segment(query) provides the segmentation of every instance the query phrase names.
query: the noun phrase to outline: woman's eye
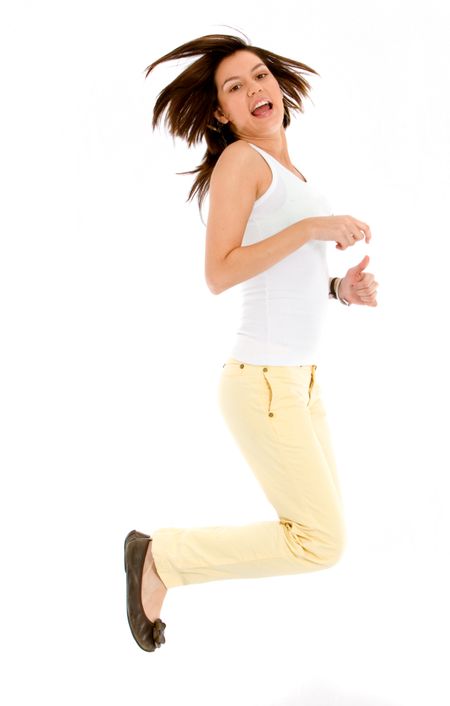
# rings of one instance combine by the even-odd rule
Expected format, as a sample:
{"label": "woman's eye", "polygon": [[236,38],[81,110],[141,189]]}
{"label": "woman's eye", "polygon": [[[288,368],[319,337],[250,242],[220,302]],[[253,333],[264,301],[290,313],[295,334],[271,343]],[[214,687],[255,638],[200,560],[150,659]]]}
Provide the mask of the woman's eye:
{"label": "woman's eye", "polygon": [[236,90],[240,87],[240,84],[235,84],[235,85],[231,87],[230,92],[232,92]]}
{"label": "woman's eye", "polygon": [[268,73],[260,73],[262,74],[258,74],[257,76],[258,80],[259,78],[263,78],[268,75],[266,74]]}

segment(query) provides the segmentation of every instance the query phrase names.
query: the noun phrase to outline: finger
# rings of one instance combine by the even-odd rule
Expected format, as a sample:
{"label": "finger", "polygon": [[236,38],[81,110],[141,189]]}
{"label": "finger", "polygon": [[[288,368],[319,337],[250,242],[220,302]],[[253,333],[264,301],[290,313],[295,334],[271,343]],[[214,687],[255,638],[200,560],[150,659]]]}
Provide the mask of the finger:
{"label": "finger", "polygon": [[376,287],[372,285],[364,286],[359,286],[359,284],[355,284],[354,286],[353,284],[353,290],[357,293],[362,296],[367,296],[374,293],[376,291]]}
{"label": "finger", "polygon": [[369,263],[370,259],[368,255],[366,255],[357,265],[352,268],[351,267],[352,274],[353,274],[361,281],[363,277],[364,277],[366,273],[361,272],[366,268]]}
{"label": "finger", "polygon": [[369,283],[373,283],[375,279],[373,274],[367,272],[363,272],[362,275],[362,280],[366,285]]}
{"label": "finger", "polygon": [[373,283],[370,284],[366,286],[360,286],[360,284],[354,286],[354,291],[359,294],[365,296],[375,293],[377,290],[377,286]]}
{"label": "finger", "polygon": [[372,282],[368,284],[364,282],[359,282],[353,285],[353,291],[360,294],[365,295],[372,294],[376,292],[378,288],[378,283]]}
{"label": "finger", "polygon": [[361,301],[365,304],[371,306],[375,304],[376,304],[376,297],[373,295],[366,297],[361,297]]}
{"label": "finger", "polygon": [[365,279],[367,273],[362,272],[362,269],[368,265],[370,258],[366,255],[358,264],[348,270],[347,274],[348,280],[353,288],[367,286]]}
{"label": "finger", "polygon": [[371,239],[372,236],[370,228],[368,224],[355,218],[354,220],[359,229],[363,231],[365,235],[366,241],[368,244]]}
{"label": "finger", "polygon": [[360,283],[353,285],[352,290],[354,293],[360,296],[372,296],[375,292],[376,294],[377,288],[372,284],[371,284],[367,286],[363,286],[362,287]]}
{"label": "finger", "polygon": [[355,293],[357,297],[361,297],[361,299],[371,299],[377,295],[377,290],[375,289],[363,289],[365,290],[354,292]]}

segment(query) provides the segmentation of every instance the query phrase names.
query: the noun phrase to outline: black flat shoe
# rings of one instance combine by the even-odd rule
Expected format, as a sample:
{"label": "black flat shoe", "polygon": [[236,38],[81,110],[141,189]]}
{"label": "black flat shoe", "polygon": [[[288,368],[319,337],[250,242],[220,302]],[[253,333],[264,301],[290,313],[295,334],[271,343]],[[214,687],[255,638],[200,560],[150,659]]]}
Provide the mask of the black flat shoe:
{"label": "black flat shoe", "polygon": [[124,557],[126,577],[127,601],[127,615],[130,628],[133,636],[138,645],[145,651],[151,652],[165,643],[164,630],[167,625],[158,618],[153,622],[148,619],[144,611],[141,598],[141,590],[143,567],[148,545],[151,540],[151,536],[132,530],[126,537],[124,545]]}

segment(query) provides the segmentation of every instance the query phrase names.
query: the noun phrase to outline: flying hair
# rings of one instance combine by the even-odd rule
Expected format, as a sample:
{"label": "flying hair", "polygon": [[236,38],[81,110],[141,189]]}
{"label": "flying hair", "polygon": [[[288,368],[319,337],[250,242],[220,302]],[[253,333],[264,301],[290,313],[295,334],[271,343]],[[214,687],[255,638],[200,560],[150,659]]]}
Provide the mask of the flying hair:
{"label": "flying hair", "polygon": [[206,140],[206,150],[202,161],[195,169],[182,173],[196,175],[188,196],[188,202],[196,195],[200,209],[208,191],[212,172],[220,155],[227,146],[238,139],[234,134],[230,124],[222,125],[213,115],[218,106],[218,97],[215,82],[215,71],[222,60],[240,50],[251,51],[263,61],[279,83],[283,98],[284,110],[283,127],[287,127],[291,121],[291,111],[304,112],[304,99],[309,97],[311,86],[303,74],[321,74],[305,64],[251,45],[250,41],[233,35],[213,34],[203,36],[183,44],[151,63],[145,70],[145,78],[159,65],[165,62],[200,57],[194,61],[160,92],[154,105],[152,123],[153,130],[162,122],[172,136],[184,139],[190,147]]}

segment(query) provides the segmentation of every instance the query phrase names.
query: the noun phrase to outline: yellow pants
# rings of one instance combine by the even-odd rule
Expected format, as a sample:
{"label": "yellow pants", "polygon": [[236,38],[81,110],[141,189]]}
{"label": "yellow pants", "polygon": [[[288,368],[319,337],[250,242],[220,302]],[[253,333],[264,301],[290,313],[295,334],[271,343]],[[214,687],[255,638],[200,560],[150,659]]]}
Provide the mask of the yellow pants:
{"label": "yellow pants", "polygon": [[223,366],[218,389],[219,404],[227,426],[277,514],[279,519],[238,526],[217,526],[197,528],[164,528],[152,532],[152,549],[157,571],[167,588],[182,585],[225,579],[252,578],[301,573],[329,567],[337,562],[345,544],[345,529],[342,510],[342,500],[325,412],[320,396],[320,388],[316,380],[317,366],[268,366],[248,364],[230,357]]}

